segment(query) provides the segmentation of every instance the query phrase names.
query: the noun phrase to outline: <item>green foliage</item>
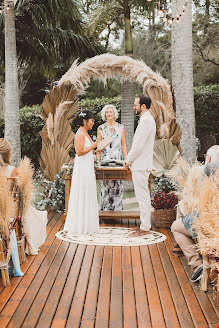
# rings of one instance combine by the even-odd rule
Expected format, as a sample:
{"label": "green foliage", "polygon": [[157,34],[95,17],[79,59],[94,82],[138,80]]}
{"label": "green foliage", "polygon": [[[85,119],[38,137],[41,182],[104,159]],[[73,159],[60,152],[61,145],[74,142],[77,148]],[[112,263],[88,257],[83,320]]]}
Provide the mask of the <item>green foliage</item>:
{"label": "green foliage", "polygon": [[171,180],[170,178],[165,176],[165,175],[160,176],[162,177],[156,177],[154,180],[154,182],[153,195],[157,192],[160,191],[167,193],[168,193],[175,190],[175,188],[173,184],[172,185]]}
{"label": "green foliage", "polygon": [[54,182],[49,181],[45,179],[44,179],[42,174],[38,174],[36,177],[36,186],[38,190],[42,190],[36,193],[36,199],[40,199],[39,200],[35,202],[36,207],[41,210],[44,210],[49,207],[50,208],[54,211],[60,213],[64,211],[65,203],[65,182],[63,178],[63,172],[60,172],[62,173],[56,175]]}
{"label": "green foliage", "polygon": [[217,142],[219,142],[219,117],[218,113],[219,103],[219,84],[215,85],[202,85],[194,88],[195,105],[196,127],[196,134],[199,139],[207,135],[213,135],[217,138]]}
{"label": "green foliage", "polygon": [[[42,145],[40,134],[39,134],[42,129],[44,125],[43,120],[39,117],[40,111],[40,105],[35,105],[37,106],[29,107],[27,106],[22,108],[20,111],[21,133],[21,143],[22,157],[26,156],[30,158],[36,169],[39,167],[38,159],[41,151]],[[3,119],[0,119],[0,137],[4,137],[4,123]]]}

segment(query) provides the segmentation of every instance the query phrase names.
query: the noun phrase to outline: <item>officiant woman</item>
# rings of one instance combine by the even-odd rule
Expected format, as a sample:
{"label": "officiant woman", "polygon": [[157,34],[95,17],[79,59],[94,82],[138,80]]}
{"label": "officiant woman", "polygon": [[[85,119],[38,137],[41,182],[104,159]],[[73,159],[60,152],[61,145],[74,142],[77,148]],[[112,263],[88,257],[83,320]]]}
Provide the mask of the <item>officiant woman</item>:
{"label": "officiant woman", "polygon": [[[102,140],[108,136],[111,136],[112,142],[100,153],[99,151],[97,154],[97,161],[116,160],[125,160],[127,156],[127,150],[125,136],[125,126],[115,121],[118,119],[118,113],[116,107],[110,104],[109,105],[105,105],[101,111],[101,115],[102,119],[105,123],[99,126],[97,132],[97,140],[98,142]],[[100,182],[100,200],[101,210],[122,210],[123,208],[122,204],[123,192],[123,182],[120,180],[104,180]]]}

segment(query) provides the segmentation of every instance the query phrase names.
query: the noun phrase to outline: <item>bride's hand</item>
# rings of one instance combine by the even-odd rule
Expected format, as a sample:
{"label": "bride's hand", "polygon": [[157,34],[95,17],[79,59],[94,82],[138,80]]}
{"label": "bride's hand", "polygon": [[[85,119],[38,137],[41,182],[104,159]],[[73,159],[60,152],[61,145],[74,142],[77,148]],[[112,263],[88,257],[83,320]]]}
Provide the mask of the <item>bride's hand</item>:
{"label": "bride's hand", "polygon": [[98,141],[96,140],[97,141],[93,142],[92,147],[93,145],[93,149],[97,147]]}

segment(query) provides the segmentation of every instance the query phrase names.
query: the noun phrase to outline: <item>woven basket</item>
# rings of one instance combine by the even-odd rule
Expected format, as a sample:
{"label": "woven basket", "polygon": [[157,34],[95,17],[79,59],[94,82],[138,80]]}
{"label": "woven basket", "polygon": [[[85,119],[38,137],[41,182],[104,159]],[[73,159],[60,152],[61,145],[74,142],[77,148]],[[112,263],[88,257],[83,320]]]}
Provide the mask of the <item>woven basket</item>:
{"label": "woven basket", "polygon": [[153,218],[155,226],[158,227],[170,228],[171,225],[176,218],[176,209],[174,208],[172,209],[158,209],[160,210],[154,209]]}

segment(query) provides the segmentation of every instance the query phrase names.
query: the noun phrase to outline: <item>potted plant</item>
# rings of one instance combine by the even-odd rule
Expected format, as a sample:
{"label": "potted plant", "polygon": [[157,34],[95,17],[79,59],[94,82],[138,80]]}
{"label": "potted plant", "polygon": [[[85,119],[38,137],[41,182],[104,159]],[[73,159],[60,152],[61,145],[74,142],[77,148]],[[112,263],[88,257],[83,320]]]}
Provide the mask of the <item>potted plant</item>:
{"label": "potted plant", "polygon": [[176,217],[176,204],[178,203],[178,199],[174,192],[175,191],[174,187],[166,176],[163,175],[159,178],[155,178],[155,182],[156,184],[153,193],[152,201],[151,203],[154,208],[153,219],[154,219],[154,223],[156,227],[164,227],[169,228]]}

